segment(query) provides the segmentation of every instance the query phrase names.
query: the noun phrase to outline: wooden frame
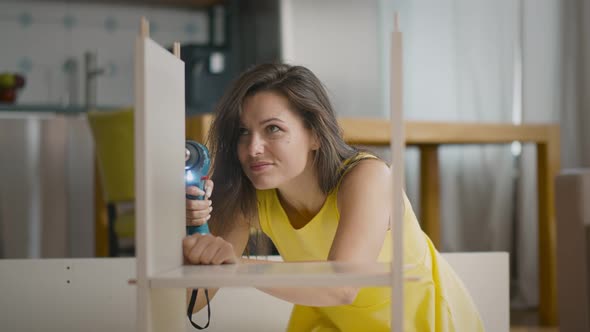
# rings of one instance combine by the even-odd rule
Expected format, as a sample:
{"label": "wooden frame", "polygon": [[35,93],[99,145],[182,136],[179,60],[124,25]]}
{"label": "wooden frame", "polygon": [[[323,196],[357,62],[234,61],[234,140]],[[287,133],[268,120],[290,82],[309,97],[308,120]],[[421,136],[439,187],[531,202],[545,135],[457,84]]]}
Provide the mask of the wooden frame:
{"label": "wooden frame", "polygon": [[[403,167],[393,175],[392,223],[393,257],[391,263],[311,262],[293,262],[273,264],[242,264],[207,266],[203,265],[183,265],[181,245],[185,230],[184,187],[183,177],[184,161],[184,86],[184,65],[178,56],[179,46],[174,46],[176,57],[149,39],[147,21],[143,20],[141,33],[136,42],[135,102],[135,152],[137,292],[137,331],[179,331],[185,329],[185,288],[221,287],[334,287],[350,285],[361,286],[390,286],[392,290],[392,320],[391,331],[401,331],[403,327],[403,281],[413,282],[418,279],[403,274],[402,217],[402,197]],[[401,108],[401,76],[395,79],[392,85],[392,96],[396,97],[392,105],[392,119],[394,123],[403,123]],[[391,134],[396,138],[391,145],[394,164],[402,165],[403,158],[402,125]],[[399,76],[401,68],[401,35],[396,31],[392,36],[392,44],[396,51],[392,57],[392,68]],[[196,122],[197,129],[207,129],[208,123]]]}

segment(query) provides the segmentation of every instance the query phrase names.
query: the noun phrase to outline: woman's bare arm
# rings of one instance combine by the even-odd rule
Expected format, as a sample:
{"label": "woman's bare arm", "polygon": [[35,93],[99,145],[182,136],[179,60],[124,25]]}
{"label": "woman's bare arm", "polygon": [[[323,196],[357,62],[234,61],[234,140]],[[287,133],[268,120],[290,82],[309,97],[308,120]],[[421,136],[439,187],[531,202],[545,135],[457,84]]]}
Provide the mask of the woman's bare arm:
{"label": "woman's bare arm", "polygon": [[[227,234],[223,234],[221,237],[233,246],[235,257],[241,257],[247,244],[249,235],[249,224],[243,218],[235,222],[236,226],[229,230]],[[207,305],[207,302],[204,293],[204,289],[199,289],[199,294],[196,301],[193,313],[197,312]],[[209,301],[213,298],[217,292],[219,288],[208,288]],[[187,289],[187,306],[189,302],[191,294],[193,289]]]}
{"label": "woman's bare arm", "polygon": [[[340,221],[327,259],[331,261],[356,262],[376,262],[389,227],[390,205],[390,183],[391,175],[390,170],[382,161],[369,159],[361,162],[345,175],[338,192],[338,206],[340,213]],[[264,292],[292,303],[313,306],[332,306],[352,303],[356,298],[359,288],[355,287],[329,287],[325,288],[258,288]]]}

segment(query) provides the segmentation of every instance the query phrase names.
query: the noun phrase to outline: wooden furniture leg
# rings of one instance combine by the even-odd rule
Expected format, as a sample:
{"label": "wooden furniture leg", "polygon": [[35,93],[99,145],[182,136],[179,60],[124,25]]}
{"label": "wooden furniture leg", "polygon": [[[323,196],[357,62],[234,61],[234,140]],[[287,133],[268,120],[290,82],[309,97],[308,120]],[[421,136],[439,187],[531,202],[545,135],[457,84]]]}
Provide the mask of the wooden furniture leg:
{"label": "wooden furniture leg", "polygon": [[95,222],[95,257],[109,257],[108,238],[108,226],[106,206],[103,195],[101,178],[98,169],[98,164],[95,158],[94,169],[94,184],[95,188],[94,191],[95,195],[94,200]]}
{"label": "wooden furniture leg", "polygon": [[557,311],[556,256],[554,192],[554,180],[559,168],[559,129],[552,130],[546,143],[537,143],[538,195],[539,230],[538,235],[539,259],[539,314],[541,325],[557,326],[558,322]]}
{"label": "wooden furniture leg", "polygon": [[441,242],[440,219],[439,173],[438,152],[438,145],[430,144],[419,145],[420,153],[420,218],[424,232],[428,235],[435,246],[440,249]]}

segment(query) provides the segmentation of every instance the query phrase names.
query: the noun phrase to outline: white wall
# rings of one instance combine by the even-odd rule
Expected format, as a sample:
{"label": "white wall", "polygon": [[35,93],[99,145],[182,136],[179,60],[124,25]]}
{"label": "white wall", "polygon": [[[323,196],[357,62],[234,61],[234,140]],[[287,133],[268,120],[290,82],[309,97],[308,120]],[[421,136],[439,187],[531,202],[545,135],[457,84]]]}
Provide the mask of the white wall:
{"label": "white wall", "polygon": [[[170,46],[175,40],[184,43],[207,43],[209,35],[209,21],[206,12],[202,10],[178,9],[160,7],[119,5],[113,4],[88,4],[65,1],[24,1],[2,0],[0,4],[0,42],[1,48],[0,71],[15,71],[23,73],[27,79],[27,85],[19,97],[19,103],[67,104],[70,99],[65,82],[64,64],[67,58],[73,58],[79,63],[79,81],[83,82],[81,73],[83,69],[83,52],[96,50],[99,66],[105,69],[106,73],[98,78],[98,104],[107,105],[131,105],[133,101],[133,42],[138,30],[140,16],[146,16],[151,24],[151,37],[161,45]],[[83,84],[79,88],[79,99],[82,103]]]}
{"label": "white wall", "polygon": [[282,60],[288,63],[306,66],[314,72],[327,87],[338,116],[353,116],[382,117],[386,114],[383,103],[383,93],[381,59],[379,42],[380,30],[377,0],[360,1],[356,0],[281,0],[280,18]]}
{"label": "white wall", "polygon": [[[98,66],[106,71],[97,78],[97,104],[102,105],[132,105],[134,99],[133,76],[133,54],[140,16],[146,16],[150,21],[152,38],[162,45],[170,45],[175,41],[198,44],[207,43],[209,38],[209,20],[206,12],[202,10],[178,9],[159,7],[106,4],[88,4],[65,1],[23,1],[1,0],[0,8],[0,72],[18,72],[26,77],[26,87],[19,92],[18,105],[64,106],[84,103],[83,54],[87,51],[96,51]],[[94,204],[93,142],[84,118],[45,113],[41,115],[10,111],[0,113],[0,257],[9,258],[42,257],[89,257],[94,255]],[[63,64],[72,58],[78,66],[76,89],[68,89],[67,74]]]}

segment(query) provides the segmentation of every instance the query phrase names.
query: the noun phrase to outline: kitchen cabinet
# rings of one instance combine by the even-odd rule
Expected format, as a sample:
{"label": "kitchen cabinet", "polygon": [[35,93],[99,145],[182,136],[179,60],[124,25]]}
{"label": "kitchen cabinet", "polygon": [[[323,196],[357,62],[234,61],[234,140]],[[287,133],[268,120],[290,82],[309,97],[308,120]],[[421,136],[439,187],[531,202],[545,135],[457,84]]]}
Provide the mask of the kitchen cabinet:
{"label": "kitchen cabinet", "polygon": [[94,151],[92,139],[82,107],[66,108],[42,105],[34,106],[10,105],[0,105],[0,258],[72,257],[94,257]]}

